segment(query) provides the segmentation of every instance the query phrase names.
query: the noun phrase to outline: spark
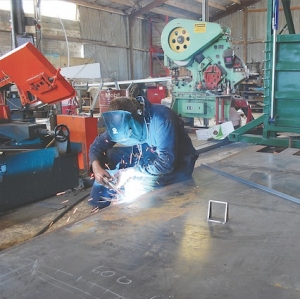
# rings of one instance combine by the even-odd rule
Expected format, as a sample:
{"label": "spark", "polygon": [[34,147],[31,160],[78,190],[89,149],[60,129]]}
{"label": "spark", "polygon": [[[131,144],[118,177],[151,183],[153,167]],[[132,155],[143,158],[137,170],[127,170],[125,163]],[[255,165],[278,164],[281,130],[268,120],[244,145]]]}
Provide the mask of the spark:
{"label": "spark", "polygon": [[91,198],[86,201],[92,201],[94,199],[92,198]]}
{"label": "spark", "polygon": [[49,228],[53,225],[53,221],[49,224]]}
{"label": "spark", "polygon": [[68,223],[70,219],[70,215],[67,220],[67,224]]}
{"label": "spark", "polygon": [[99,209],[99,207],[94,207],[91,212],[92,213],[94,213],[98,211]]}
{"label": "spark", "polygon": [[108,164],[106,162],[105,165],[110,171],[110,168]]}
{"label": "spark", "polygon": [[77,210],[78,208],[75,208],[73,212],[73,215]]}
{"label": "spark", "polygon": [[61,192],[56,194],[57,196],[65,194],[67,192],[63,191],[65,192]]}
{"label": "spark", "polygon": [[61,202],[62,204],[65,203],[66,203],[70,200],[66,200]]}

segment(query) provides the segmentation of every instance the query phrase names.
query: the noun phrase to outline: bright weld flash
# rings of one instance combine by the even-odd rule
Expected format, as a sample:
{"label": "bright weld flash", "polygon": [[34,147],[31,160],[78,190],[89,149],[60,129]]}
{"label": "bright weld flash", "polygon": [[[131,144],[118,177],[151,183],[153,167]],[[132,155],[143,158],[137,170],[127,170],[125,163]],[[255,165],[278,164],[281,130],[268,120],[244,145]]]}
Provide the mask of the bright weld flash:
{"label": "bright weld flash", "polygon": [[125,196],[125,198],[122,198],[122,201],[125,202],[132,202],[138,197],[146,193],[146,191],[143,186],[141,181],[140,181],[136,179],[133,179],[126,183],[125,187],[124,185],[124,190],[123,192]]}

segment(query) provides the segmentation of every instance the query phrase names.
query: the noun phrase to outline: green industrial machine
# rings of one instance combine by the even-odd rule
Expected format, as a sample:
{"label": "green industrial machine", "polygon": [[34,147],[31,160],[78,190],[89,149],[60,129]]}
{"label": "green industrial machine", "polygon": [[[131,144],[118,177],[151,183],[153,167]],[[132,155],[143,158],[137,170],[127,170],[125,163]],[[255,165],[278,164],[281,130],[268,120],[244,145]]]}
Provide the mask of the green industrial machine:
{"label": "green industrial machine", "polygon": [[295,34],[295,30],[290,7],[292,1],[288,0],[282,0],[283,11],[285,16],[286,24],[283,28],[288,30],[279,30],[278,25],[279,0],[268,0],[267,25],[265,56],[264,89],[264,108],[262,116],[229,134],[229,140],[253,143],[271,146],[289,147],[300,148],[300,63],[300,34]]}
{"label": "green industrial machine", "polygon": [[[218,124],[229,120],[229,112],[235,92],[238,83],[248,76],[248,71],[243,61],[235,54],[230,42],[230,30],[224,26],[214,23],[181,19],[176,19],[169,22],[163,30],[161,37],[161,42],[164,53],[164,64],[173,72],[172,77],[172,99],[171,108],[179,115],[184,118],[200,118],[204,119],[204,123],[207,127],[209,119],[215,119],[215,123]],[[187,70],[187,74],[182,75],[181,70]]]}

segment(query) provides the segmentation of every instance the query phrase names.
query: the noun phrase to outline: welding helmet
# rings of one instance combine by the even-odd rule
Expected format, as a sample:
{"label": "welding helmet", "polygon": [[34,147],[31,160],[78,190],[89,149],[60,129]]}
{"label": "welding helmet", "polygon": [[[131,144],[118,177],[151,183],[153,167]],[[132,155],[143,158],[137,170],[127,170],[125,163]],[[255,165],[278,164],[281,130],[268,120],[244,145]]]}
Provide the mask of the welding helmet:
{"label": "welding helmet", "polygon": [[146,125],[143,117],[137,119],[133,117],[132,113],[122,110],[117,110],[113,111],[110,111],[102,113],[103,120],[108,134],[112,141],[128,146],[132,146],[138,144],[144,143],[146,139],[147,135]]}

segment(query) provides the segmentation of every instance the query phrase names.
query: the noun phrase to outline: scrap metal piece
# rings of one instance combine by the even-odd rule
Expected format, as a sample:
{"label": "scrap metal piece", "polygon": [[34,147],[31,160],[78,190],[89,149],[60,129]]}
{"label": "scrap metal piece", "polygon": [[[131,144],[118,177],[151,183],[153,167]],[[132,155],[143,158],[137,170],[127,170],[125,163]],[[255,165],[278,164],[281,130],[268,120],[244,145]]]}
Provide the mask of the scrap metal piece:
{"label": "scrap metal piece", "polygon": [[[217,201],[213,200],[209,200],[208,206],[208,210],[207,221],[212,222],[225,224],[228,220],[228,202]],[[225,205],[224,217],[224,221],[218,220],[212,218],[212,203],[222,204]]]}

